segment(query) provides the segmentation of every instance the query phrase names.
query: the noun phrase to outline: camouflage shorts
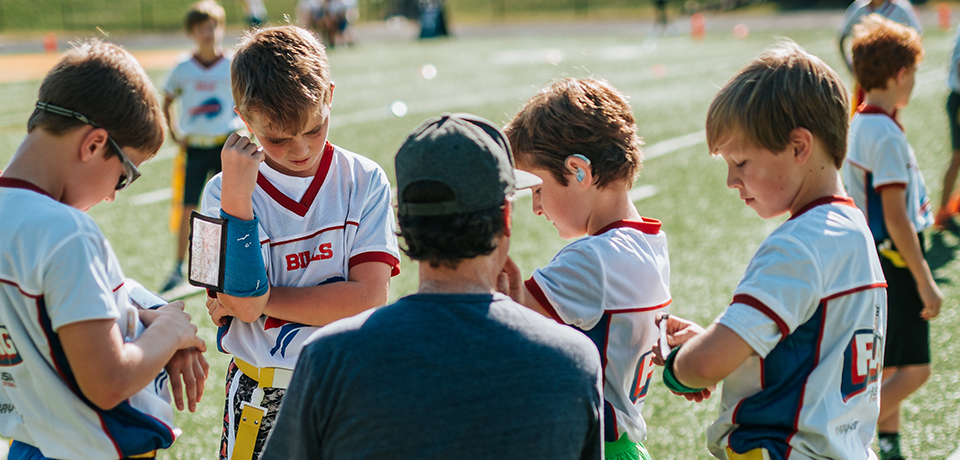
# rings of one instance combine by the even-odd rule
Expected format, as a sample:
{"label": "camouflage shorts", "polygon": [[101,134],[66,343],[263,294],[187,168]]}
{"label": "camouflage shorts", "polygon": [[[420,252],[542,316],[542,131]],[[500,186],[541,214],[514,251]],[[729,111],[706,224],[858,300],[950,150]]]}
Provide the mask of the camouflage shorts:
{"label": "camouflage shorts", "polygon": [[[253,391],[259,386],[256,381],[241,373],[233,400],[229,400],[235,374],[240,371],[231,359],[226,375],[226,401],[223,422],[223,427],[219,455],[220,460],[228,460],[228,433],[232,432],[235,437],[237,430],[237,423],[230,427],[230,411],[232,411],[234,422],[240,419],[242,404],[250,401]],[[262,450],[267,437],[275,423],[285,389],[279,388],[265,388],[263,400],[259,405],[266,409],[256,441],[252,459],[257,460]]]}

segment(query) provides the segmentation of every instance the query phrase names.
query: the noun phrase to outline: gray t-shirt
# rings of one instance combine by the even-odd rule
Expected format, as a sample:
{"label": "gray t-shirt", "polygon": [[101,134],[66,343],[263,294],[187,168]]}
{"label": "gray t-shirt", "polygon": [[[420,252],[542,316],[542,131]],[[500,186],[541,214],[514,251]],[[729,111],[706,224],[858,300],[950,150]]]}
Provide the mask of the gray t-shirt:
{"label": "gray t-shirt", "polygon": [[261,459],[444,459],[601,459],[602,431],[601,362],[596,348],[585,335],[532,312],[501,294],[417,294],[402,298],[397,303],[331,324],[316,332],[303,350],[275,426]]}

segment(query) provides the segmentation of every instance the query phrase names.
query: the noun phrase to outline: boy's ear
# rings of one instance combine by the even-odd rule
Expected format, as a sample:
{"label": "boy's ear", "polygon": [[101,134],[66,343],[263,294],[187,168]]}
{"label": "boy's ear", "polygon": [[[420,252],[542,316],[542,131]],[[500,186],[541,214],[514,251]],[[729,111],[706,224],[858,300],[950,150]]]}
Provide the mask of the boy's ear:
{"label": "boy's ear", "polygon": [[509,199],[505,199],[503,209],[504,227],[503,232],[504,236],[509,237],[511,236],[512,224],[512,201]]}
{"label": "boy's ear", "polygon": [[81,137],[81,142],[79,152],[81,162],[85,162],[97,157],[99,152],[104,153],[108,143],[108,135],[105,129],[99,128],[94,128],[91,126],[89,131]]}
{"label": "boy's ear", "polygon": [[790,135],[790,143],[788,147],[796,162],[801,165],[806,163],[812,155],[814,146],[814,137],[811,131],[806,128],[801,127],[793,130]]}
{"label": "boy's ear", "polygon": [[332,103],[333,95],[335,87],[335,82],[331,81],[330,84],[330,92],[329,92],[327,104],[332,107]]}
{"label": "boy's ear", "polygon": [[895,81],[898,85],[902,85],[904,80],[905,74],[907,72],[907,68],[905,67],[901,67],[894,76]]}
{"label": "boy's ear", "polygon": [[253,132],[250,127],[249,123],[245,118],[239,111],[239,110],[235,105],[233,109],[233,110],[243,122],[246,128],[247,132],[252,134]]}
{"label": "boy's ear", "polygon": [[591,163],[585,156],[578,154],[567,156],[565,161],[565,165],[571,172],[574,176],[574,183],[584,189],[589,188],[593,182]]}

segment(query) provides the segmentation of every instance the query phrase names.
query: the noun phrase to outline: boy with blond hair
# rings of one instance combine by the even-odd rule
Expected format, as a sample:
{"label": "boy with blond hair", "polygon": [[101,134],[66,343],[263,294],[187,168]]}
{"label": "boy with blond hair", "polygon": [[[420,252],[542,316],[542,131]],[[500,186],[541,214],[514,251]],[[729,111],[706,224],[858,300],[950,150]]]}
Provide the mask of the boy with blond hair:
{"label": "boy with blond hair", "polygon": [[0,178],[0,296],[0,333],[2,340],[3,384],[0,389],[0,434],[12,441],[7,459],[84,459],[155,458],[157,449],[167,449],[181,432],[174,425],[167,380],[171,382],[178,408],[183,409],[181,389],[185,386],[190,411],[194,411],[202,393],[208,367],[201,354],[205,347],[179,301],[150,310],[138,310],[131,301],[118,260],[96,223],[84,212],[103,200],[113,201],[117,193],[140,176],[138,166],[156,153],[163,141],[163,120],[154,88],[134,57],[118,46],[93,40],[76,44],[46,76],[40,86],[38,101],[27,125],[27,135]]}
{"label": "boy with blond hair", "polygon": [[227,239],[224,286],[207,304],[214,323],[220,326],[217,343],[221,351],[235,355],[227,373],[227,396],[220,459],[256,460],[272,426],[304,341],[321,326],[386,303],[390,277],[399,274],[399,257],[389,182],[383,170],[372,161],[328,142],[333,89],[324,48],[313,34],[293,25],[256,30],[247,34],[240,43],[232,65],[232,85],[238,113],[261,146],[235,133],[227,139],[222,154],[223,172],[212,179],[205,190],[201,208],[204,215],[226,219]]}
{"label": "boy with blond hair", "polygon": [[900,125],[891,114],[908,104],[914,85],[917,66],[923,56],[922,40],[914,30],[876,15],[870,15],[856,28],[853,44],[854,70],[866,93],[865,102],[857,111],[850,128],[848,165],[844,170],[844,179],[849,192],[866,216],[879,251],[883,272],[888,284],[888,324],[883,359],[883,377],[878,428],[881,460],[902,458],[899,447],[900,403],[920,387],[930,375],[929,321],[938,315],[943,297],[924,258],[923,230],[933,223],[930,204],[917,161]]}
{"label": "boy with blond hair", "polygon": [[[175,256],[175,264],[160,291],[169,291],[183,282],[182,265],[187,248],[189,233],[189,216],[197,208],[203,188],[209,177],[221,171],[220,152],[228,135],[243,127],[242,122],[235,112],[230,82],[230,58],[223,52],[222,41],[226,19],[224,10],[215,0],[203,0],[192,5],[186,14],[184,23],[187,34],[197,47],[193,54],[182,60],[170,72],[163,87],[164,93],[163,111],[173,140],[182,148],[174,164],[175,199],[180,198],[179,202],[171,205],[180,210],[174,214],[178,237]],[[176,124],[170,109],[176,101],[178,107]]]}
{"label": "boy with blond hair", "polygon": [[715,323],[704,329],[691,322],[671,315],[664,326],[670,352],[665,359],[663,381],[670,390],[697,401],[709,396],[719,381],[724,380],[719,419],[707,430],[708,446],[714,457],[731,460],[760,458],[861,459],[875,458],[870,446],[878,415],[879,368],[886,322],[885,282],[869,227],[862,213],[844,192],[839,171],[846,152],[848,96],[839,76],[822,61],[790,41],[770,48],[737,72],[716,95],[708,111],[706,126],[709,151],[727,162],[727,186],[738,191],[741,199],[764,219],[789,213],[791,217],[762,242],[734,293],[732,303]]}
{"label": "boy with blond hair", "polygon": [[604,80],[567,78],[555,82],[526,102],[505,129],[519,167],[541,178],[543,184],[533,188],[533,212],[553,222],[561,238],[568,239],[589,235],[563,248],[548,265],[535,271],[530,279],[521,284],[519,270],[511,261],[506,270],[515,300],[559,322],[579,329],[593,341],[604,361],[604,422],[605,458],[610,459],[650,459],[642,443],[648,430],[641,414],[653,369],[651,348],[658,336],[654,317],[671,303],[669,288],[669,261],[665,235],[658,220],[641,217],[628,194],[641,167],[642,147],[632,112],[624,94]]}

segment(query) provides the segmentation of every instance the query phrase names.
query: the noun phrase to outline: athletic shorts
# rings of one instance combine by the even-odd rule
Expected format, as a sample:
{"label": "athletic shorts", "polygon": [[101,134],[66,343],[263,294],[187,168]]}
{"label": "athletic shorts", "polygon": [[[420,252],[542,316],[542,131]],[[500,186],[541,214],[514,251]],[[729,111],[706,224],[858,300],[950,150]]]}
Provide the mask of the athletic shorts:
{"label": "athletic shorts", "polygon": [[[887,318],[887,328],[884,352],[884,367],[930,364],[929,322],[920,317],[920,313],[924,306],[919,294],[916,283],[909,269],[897,267],[885,257],[881,256],[880,261],[887,284],[888,313]],[[920,246],[924,248],[924,238],[920,233]]]}
{"label": "athletic shorts", "polygon": [[642,443],[638,442],[634,443],[628,438],[626,434],[622,434],[616,442],[604,442],[604,456],[605,460],[650,460],[652,459]]}
{"label": "athletic shorts", "polygon": [[956,151],[960,150],[960,95],[956,92],[951,92],[947,99],[946,108],[948,116],[950,130],[952,150]]}
{"label": "athletic shorts", "polygon": [[[231,360],[226,373],[226,400],[223,423],[223,428],[219,453],[219,460],[229,460],[237,430],[243,403],[250,402],[253,393],[258,385],[256,381],[240,372],[235,363]],[[265,408],[266,412],[261,422],[254,449],[252,460],[258,459],[270,432],[275,424],[285,390],[280,388],[265,388],[262,402],[254,402]]]}
{"label": "athletic shorts", "polygon": [[222,145],[214,147],[196,147],[188,146],[186,153],[186,164],[184,182],[184,191],[182,204],[186,206],[192,206],[196,207],[199,203],[202,192],[209,178],[221,171],[221,155]]}

